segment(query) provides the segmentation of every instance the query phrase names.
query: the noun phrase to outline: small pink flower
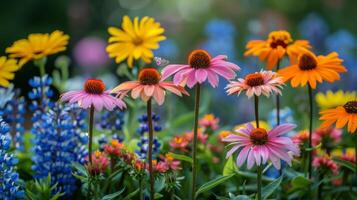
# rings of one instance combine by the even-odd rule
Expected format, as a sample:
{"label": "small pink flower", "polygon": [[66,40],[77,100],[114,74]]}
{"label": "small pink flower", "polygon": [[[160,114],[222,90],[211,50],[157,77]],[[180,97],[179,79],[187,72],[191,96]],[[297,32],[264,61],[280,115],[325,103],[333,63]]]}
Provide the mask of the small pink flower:
{"label": "small pink flower", "polygon": [[142,100],[146,102],[152,97],[154,98],[159,105],[161,105],[164,103],[166,91],[167,90],[179,96],[182,96],[182,94],[189,95],[185,89],[181,86],[177,86],[171,82],[164,82],[165,79],[161,78],[161,76],[157,69],[153,68],[143,68],[139,73],[137,81],[128,81],[121,84],[112,90],[113,93],[117,93],[119,96],[123,96],[127,94],[127,93],[131,91],[131,96],[134,100],[140,96]]}
{"label": "small pink flower", "polygon": [[169,166],[168,163],[164,162],[165,161],[161,161],[157,162],[156,159],[154,162],[153,160],[153,165],[154,171],[161,173],[164,173],[169,170]]}
{"label": "small pink flower", "polygon": [[325,170],[330,171],[334,174],[338,174],[338,169],[339,169],[337,164],[328,156],[326,155],[324,155],[320,157],[315,157],[312,164],[313,166],[320,169],[321,170]]}
{"label": "small pink flower", "polygon": [[262,94],[266,96],[268,96],[271,94],[280,94],[281,96],[281,89],[284,83],[282,77],[278,76],[278,74],[274,72],[270,71],[259,71],[261,72],[257,72],[250,74],[248,74],[244,79],[240,78],[236,81],[230,81],[226,88],[227,90],[228,95],[235,94],[240,95],[241,93],[245,91],[247,96],[250,98],[254,95],[259,96]]}
{"label": "small pink flower", "polygon": [[212,114],[208,114],[203,117],[203,118],[199,120],[199,126],[205,127],[206,129],[217,130],[219,127],[219,118],[217,118]]}
{"label": "small pink flower", "polygon": [[174,84],[179,85],[184,84],[191,88],[198,83],[200,84],[208,80],[212,87],[217,87],[219,80],[218,76],[221,76],[228,80],[235,78],[236,74],[235,72],[241,69],[236,65],[227,61],[227,56],[221,55],[211,58],[210,54],[207,51],[199,49],[191,52],[188,59],[188,64],[172,64],[165,67],[162,71],[163,78],[165,79],[174,74],[173,80]]}
{"label": "small pink flower", "polygon": [[307,143],[309,139],[309,132],[306,130],[304,130],[299,132],[295,135],[294,135],[292,139],[295,144],[300,145],[304,145],[304,143]]}
{"label": "small pink flower", "polygon": [[105,91],[105,84],[100,80],[90,79],[85,82],[83,91],[70,91],[65,93],[61,95],[61,100],[65,102],[73,103],[77,103],[80,107],[85,109],[89,108],[93,106],[97,111],[102,111],[103,107],[111,112],[116,106],[122,109],[126,108],[125,103],[120,99],[115,98],[115,97],[110,95],[109,91]]}
{"label": "small pink flower", "polygon": [[183,136],[174,136],[169,143],[170,147],[173,149],[177,149],[183,151],[187,151],[187,149],[186,149],[189,143],[189,141]]}
{"label": "small pink flower", "polygon": [[173,154],[168,153],[163,157],[162,155],[162,158],[167,165],[168,165],[171,170],[176,170],[180,169],[180,166],[181,162],[177,160],[174,160],[173,156],[171,155]]}
{"label": "small pink flower", "polygon": [[98,151],[97,151],[93,153],[95,154],[90,155],[92,156],[92,164],[88,163],[87,167],[90,174],[95,175],[102,173],[103,173],[108,169],[109,163],[109,159],[106,154]]}
{"label": "small pink flower", "polygon": [[238,134],[234,134],[227,136],[222,140],[226,142],[230,142],[233,146],[227,153],[226,158],[230,157],[234,152],[239,151],[236,162],[238,166],[242,166],[245,161],[247,161],[247,168],[250,169],[255,165],[259,166],[266,163],[269,159],[272,162],[275,168],[280,169],[281,165],[281,160],[285,161],[290,165],[294,155],[299,155],[300,152],[298,146],[288,137],[282,136],[296,127],[296,125],[290,124],[283,124],[278,126],[274,128],[268,132],[262,128],[255,128],[250,122],[244,127],[237,130]]}
{"label": "small pink flower", "polygon": [[[325,141],[329,141],[335,144],[340,142],[341,141],[342,131],[341,129],[338,129],[330,127],[331,128],[319,128],[314,131],[312,137],[312,142],[314,146],[319,144],[320,142]],[[323,140],[324,138],[325,140]]]}
{"label": "small pink flower", "polygon": [[[206,133],[205,135],[200,127],[198,130],[197,137],[200,142],[204,144],[207,142],[208,136]],[[184,135],[187,140],[191,142],[193,140],[194,132],[192,131],[190,132],[188,132]]]}

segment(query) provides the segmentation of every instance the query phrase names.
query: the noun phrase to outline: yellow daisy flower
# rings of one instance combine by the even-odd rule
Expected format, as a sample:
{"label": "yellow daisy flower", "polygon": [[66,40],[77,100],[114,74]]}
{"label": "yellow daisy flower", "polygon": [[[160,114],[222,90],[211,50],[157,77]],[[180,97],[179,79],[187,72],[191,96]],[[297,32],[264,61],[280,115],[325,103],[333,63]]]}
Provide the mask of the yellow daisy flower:
{"label": "yellow daisy flower", "polygon": [[14,59],[8,59],[4,56],[0,57],[0,86],[4,87],[8,87],[10,84],[10,82],[9,81],[14,79],[15,73],[15,72],[21,68],[20,65],[18,65],[16,60]]}
{"label": "yellow daisy flower", "polygon": [[113,27],[109,27],[108,31],[111,36],[108,40],[109,44],[106,49],[108,53],[111,58],[115,58],[115,62],[119,63],[127,59],[128,66],[132,69],[134,59],[137,60],[142,59],[146,63],[151,63],[153,56],[152,50],[159,48],[159,42],[167,38],[161,34],[165,31],[158,22],[155,22],[154,18],[147,17],[143,17],[139,22],[139,17],[135,17],[133,23],[128,16],[124,16],[123,19],[121,29]]}
{"label": "yellow daisy flower", "polygon": [[322,110],[338,107],[337,106],[343,105],[347,102],[349,101],[356,100],[357,98],[357,94],[355,91],[351,92],[344,92],[343,90],[339,90],[336,92],[328,91],[325,93],[320,92],[316,94],[315,98],[317,103]]}
{"label": "yellow daisy flower", "polygon": [[19,66],[21,66],[31,60],[38,60],[45,57],[65,50],[69,40],[69,36],[65,34],[61,31],[56,30],[50,34],[46,33],[46,34],[37,33],[35,34],[30,34],[27,39],[21,39],[15,42],[14,42],[12,46],[6,49],[6,53],[9,53],[11,58],[20,58]]}

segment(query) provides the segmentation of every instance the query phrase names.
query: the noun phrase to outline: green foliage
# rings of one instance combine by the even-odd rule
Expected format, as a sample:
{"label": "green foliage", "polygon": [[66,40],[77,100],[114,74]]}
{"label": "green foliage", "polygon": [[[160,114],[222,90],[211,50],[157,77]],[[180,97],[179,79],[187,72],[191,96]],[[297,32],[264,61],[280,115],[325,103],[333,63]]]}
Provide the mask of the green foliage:
{"label": "green foliage", "polygon": [[58,192],[54,195],[54,190],[57,186],[57,184],[51,185],[51,176],[49,175],[45,178],[40,180],[36,180],[30,181],[26,183],[25,194],[25,199],[30,200],[56,200],[60,198],[60,197],[64,195],[64,193],[60,193]]}
{"label": "green foliage", "polygon": [[344,167],[345,167],[353,172],[357,172],[355,171],[356,169],[354,163],[352,163],[348,161],[343,160],[336,158],[332,159],[338,164]]}
{"label": "green foliage", "polygon": [[283,179],[284,174],[283,176],[282,174],[279,178],[269,184],[264,187],[263,186],[262,193],[262,197],[264,200],[266,199],[273,194],[275,190],[279,188]]}
{"label": "green foliage", "polygon": [[201,186],[196,192],[195,196],[197,197],[200,194],[204,192],[208,191],[213,188],[222,183],[228,180],[234,176],[236,174],[231,174],[227,175],[219,176],[214,179],[210,181],[209,181]]}
{"label": "green foliage", "polygon": [[185,155],[179,154],[170,153],[174,159],[175,159],[188,162],[191,163],[193,162],[192,158]]}

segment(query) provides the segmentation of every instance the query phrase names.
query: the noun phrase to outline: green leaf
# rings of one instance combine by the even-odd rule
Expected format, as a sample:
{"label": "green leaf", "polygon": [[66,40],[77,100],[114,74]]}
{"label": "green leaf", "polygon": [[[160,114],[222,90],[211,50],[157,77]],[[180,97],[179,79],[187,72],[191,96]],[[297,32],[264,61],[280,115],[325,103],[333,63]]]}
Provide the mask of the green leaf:
{"label": "green leaf", "polygon": [[179,154],[170,153],[170,156],[171,154],[173,158],[178,160],[185,161],[190,163],[194,163],[193,162],[192,158],[185,155]]}
{"label": "green leaf", "polygon": [[356,171],[354,163],[344,160],[339,159],[337,158],[332,159],[338,164],[345,167],[349,169],[353,172],[356,172],[355,169]]}
{"label": "green leaf", "polygon": [[155,193],[154,195],[154,199],[159,199],[163,197],[163,195],[159,193]]}
{"label": "green leaf", "polygon": [[251,200],[251,198],[249,196],[245,195],[239,195],[235,197],[231,200]]}
{"label": "green leaf", "polygon": [[[136,194],[139,193],[140,190],[138,189],[130,193],[122,199],[125,200],[131,200],[134,196],[138,195]],[[139,195],[141,195],[140,193]]]}
{"label": "green leaf", "polygon": [[267,199],[270,195],[272,195],[277,188],[279,188],[280,185],[283,179],[284,174],[283,176],[282,174],[279,178],[274,181],[270,183],[262,189],[262,197],[263,199]]}
{"label": "green leaf", "polygon": [[223,169],[223,175],[228,175],[234,173],[235,173],[235,172],[237,168],[233,159],[233,157],[229,157],[229,158],[226,163]]}
{"label": "green leaf", "polygon": [[111,200],[117,197],[123,193],[125,189],[124,187],[123,189],[117,192],[111,194],[105,195],[104,198],[103,196],[101,200]]}
{"label": "green leaf", "polygon": [[78,171],[81,175],[88,176],[88,172],[84,165],[78,164],[80,163],[73,162],[72,165],[74,169]]}
{"label": "green leaf", "polygon": [[311,148],[305,148],[305,152],[306,150],[307,152],[312,151],[318,149],[322,146],[322,143],[319,143],[319,144]]}
{"label": "green leaf", "polygon": [[291,182],[291,183],[294,189],[295,188],[308,188],[311,183],[308,179],[302,176],[298,176],[294,178]]}
{"label": "green leaf", "polygon": [[236,174],[228,174],[230,175],[219,176],[212,180],[204,184],[197,190],[195,195],[197,199],[197,196],[201,193],[205,192],[209,190],[226,181],[233,177]]}
{"label": "green leaf", "polygon": [[[255,179],[257,178],[257,174],[255,173],[243,171],[237,170],[235,172],[239,175],[244,177],[247,178]],[[265,181],[273,182],[275,179],[270,178],[266,176],[262,176],[262,180]]]}

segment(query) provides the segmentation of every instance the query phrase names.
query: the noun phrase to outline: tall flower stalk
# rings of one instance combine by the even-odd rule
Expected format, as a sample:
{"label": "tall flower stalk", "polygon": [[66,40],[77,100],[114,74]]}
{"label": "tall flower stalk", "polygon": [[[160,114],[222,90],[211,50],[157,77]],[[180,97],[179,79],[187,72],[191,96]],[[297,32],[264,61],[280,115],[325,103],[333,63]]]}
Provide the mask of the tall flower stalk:
{"label": "tall flower stalk", "polygon": [[153,152],[153,131],[152,112],[152,106],[151,97],[147,102],[147,116],[148,116],[149,140],[148,159],[149,164],[150,180],[150,191],[151,191],[150,195],[150,199],[154,199],[154,185],[153,166],[152,158]]}
{"label": "tall flower stalk", "polygon": [[153,68],[144,68],[139,71],[138,80],[134,81],[128,81],[121,84],[114,88],[112,92],[117,94],[118,97],[123,98],[127,93],[131,92],[131,97],[134,99],[141,97],[142,100],[147,103],[147,108],[149,135],[149,146],[148,159],[149,165],[150,187],[150,199],[153,200],[155,192],[154,189],[154,183],[153,168],[152,164],[153,160],[152,155],[153,133],[152,110],[152,100],[155,100],[159,106],[163,104],[165,99],[166,91],[169,91],[177,95],[182,96],[182,94],[188,95],[187,91],[182,87],[166,81],[161,75],[157,69]]}
{"label": "tall flower stalk", "polygon": [[195,199],[196,184],[197,174],[197,149],[198,131],[198,124],[199,114],[200,98],[200,94],[201,86],[202,85],[198,84],[194,87],[196,87],[195,94],[194,116],[194,128],[193,145],[192,156],[193,160],[192,169],[192,188],[191,186],[192,195],[191,199]]}
{"label": "tall flower stalk", "polygon": [[172,64],[165,67],[162,72],[163,77],[166,78],[173,75],[173,80],[174,84],[179,85],[186,85],[190,88],[196,87],[195,99],[194,116],[194,134],[193,143],[192,160],[193,158],[192,167],[192,184],[191,199],[194,200],[196,197],[196,188],[197,166],[197,160],[196,156],[197,152],[197,143],[198,125],[199,105],[201,84],[207,80],[213,88],[217,87],[219,82],[219,76],[221,76],[228,80],[235,78],[236,74],[235,72],[241,69],[236,65],[227,61],[227,56],[223,55],[219,55],[213,58],[211,56],[207,51],[200,49],[191,52],[188,58],[188,64]]}
{"label": "tall flower stalk", "polygon": [[313,155],[312,146],[312,140],[313,122],[313,98],[312,89],[309,83],[307,87],[308,87],[309,105],[309,137],[308,146],[310,150],[309,153],[309,157],[308,174],[308,178],[311,179],[312,175],[312,159]]}
{"label": "tall flower stalk", "polygon": [[339,58],[337,53],[333,52],[325,56],[317,56],[311,52],[307,51],[299,55],[297,63],[280,70],[277,72],[284,78],[284,82],[285,81],[291,80],[291,86],[294,87],[303,86],[307,85],[309,98],[310,111],[309,136],[309,142],[308,147],[310,152],[308,158],[308,177],[311,178],[312,168],[312,125],[313,112],[312,95],[312,90],[317,88],[317,83],[322,83],[323,81],[327,81],[331,83],[340,79],[339,73],[342,73],[347,71],[345,67],[341,65],[343,60]]}
{"label": "tall flower stalk", "polygon": [[[262,199],[261,191],[262,187],[262,165],[259,165],[257,168],[257,199],[260,200]],[[256,124],[256,128],[259,129],[259,97],[256,95],[254,95],[255,115]]]}

